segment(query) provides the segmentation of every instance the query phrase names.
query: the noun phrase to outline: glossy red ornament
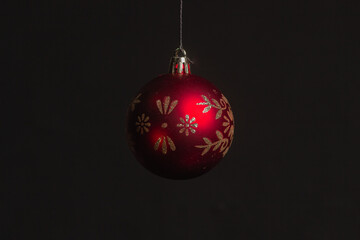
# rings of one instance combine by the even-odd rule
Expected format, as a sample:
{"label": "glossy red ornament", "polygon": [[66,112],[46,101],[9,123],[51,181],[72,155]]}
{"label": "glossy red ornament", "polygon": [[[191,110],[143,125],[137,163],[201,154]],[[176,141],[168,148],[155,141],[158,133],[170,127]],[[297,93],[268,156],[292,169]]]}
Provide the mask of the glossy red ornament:
{"label": "glossy red ornament", "polygon": [[234,123],[233,114],[226,98],[213,84],[203,78],[193,75],[165,74],[156,78],[143,87],[139,93],[131,103],[128,114],[128,123],[127,128],[129,143],[131,149],[140,163],[149,170],[158,175],[169,178],[178,179],[184,179],[198,176],[206,172],[216,165],[219,161],[228,151],[233,139],[234,129]]}
{"label": "glossy red ornament", "polygon": [[191,74],[185,74],[171,73],[162,75],[154,79],[144,86],[132,101],[128,111],[127,130],[129,146],[139,162],[146,168],[152,172],[163,177],[175,179],[185,179],[199,176],[213,168],[228,151],[233,140],[234,130],[234,117],[229,102],[216,86],[205,79]]}

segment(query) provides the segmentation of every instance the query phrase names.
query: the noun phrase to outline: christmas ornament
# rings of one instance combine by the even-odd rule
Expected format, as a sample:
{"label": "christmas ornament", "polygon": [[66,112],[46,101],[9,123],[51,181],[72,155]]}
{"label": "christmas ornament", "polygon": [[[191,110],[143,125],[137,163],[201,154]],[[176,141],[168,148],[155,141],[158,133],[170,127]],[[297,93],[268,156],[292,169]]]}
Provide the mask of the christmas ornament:
{"label": "christmas ornament", "polygon": [[[127,121],[127,133],[129,146],[139,162],[146,168],[152,172],[163,177],[175,179],[186,179],[199,176],[213,168],[228,151],[232,143],[234,134],[234,117],[229,102],[219,89],[205,79],[190,73],[190,62],[182,45],[182,25],[180,22],[180,47],[175,52],[170,62],[169,73],[158,76],[143,87],[133,100],[129,107]],[[180,11],[182,13],[182,1]]]}

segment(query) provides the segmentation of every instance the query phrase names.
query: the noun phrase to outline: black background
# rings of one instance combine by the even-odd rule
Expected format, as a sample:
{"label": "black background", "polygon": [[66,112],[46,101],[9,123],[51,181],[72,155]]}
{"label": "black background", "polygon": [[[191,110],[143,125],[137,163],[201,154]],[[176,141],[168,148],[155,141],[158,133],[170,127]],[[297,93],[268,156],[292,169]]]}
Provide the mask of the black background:
{"label": "black background", "polygon": [[295,239],[360,240],[360,190],[359,125],[357,96],[359,92],[360,46],[359,30],[360,16],[360,1],[186,1],[184,5],[184,46],[193,61],[193,73],[209,79],[223,91],[232,105],[236,121],[235,140],[226,158],[213,170],[200,178],[184,181],[167,180],[151,174],[138,164],[125,143],[125,117],[128,104],[141,86],[156,76],[167,71],[168,61],[178,44],[179,1],[118,0],[114,1],[75,1],[13,2],[1,8],[3,20],[1,54],[1,170],[1,220],[0,239],[52,239],[56,240],[127,239]]}

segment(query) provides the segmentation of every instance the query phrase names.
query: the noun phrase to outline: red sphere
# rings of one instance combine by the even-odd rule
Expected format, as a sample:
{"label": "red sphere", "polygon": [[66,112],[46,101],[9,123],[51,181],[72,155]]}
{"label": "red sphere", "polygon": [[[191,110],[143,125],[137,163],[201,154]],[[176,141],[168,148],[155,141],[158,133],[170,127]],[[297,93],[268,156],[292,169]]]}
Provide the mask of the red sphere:
{"label": "red sphere", "polygon": [[229,102],[221,92],[211,83],[205,79],[191,74],[164,74],[154,79],[144,86],[133,100],[128,110],[127,131],[129,146],[139,162],[146,168],[152,172],[163,177],[175,179],[185,179],[199,176],[213,168],[228,151],[233,140],[234,128],[234,118]]}

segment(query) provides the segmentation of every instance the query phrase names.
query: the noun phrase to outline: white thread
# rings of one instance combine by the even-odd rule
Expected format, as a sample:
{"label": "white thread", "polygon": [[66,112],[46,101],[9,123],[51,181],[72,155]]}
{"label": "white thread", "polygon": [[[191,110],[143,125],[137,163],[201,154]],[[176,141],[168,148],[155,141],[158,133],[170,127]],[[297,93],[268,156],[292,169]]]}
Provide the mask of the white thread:
{"label": "white thread", "polygon": [[182,18],[183,12],[182,14],[183,10],[183,0],[180,0],[180,27],[179,31],[180,29],[180,35],[179,33],[180,40],[179,38],[180,42],[180,49],[183,49],[182,36],[183,35],[182,30],[182,20],[183,22]]}

